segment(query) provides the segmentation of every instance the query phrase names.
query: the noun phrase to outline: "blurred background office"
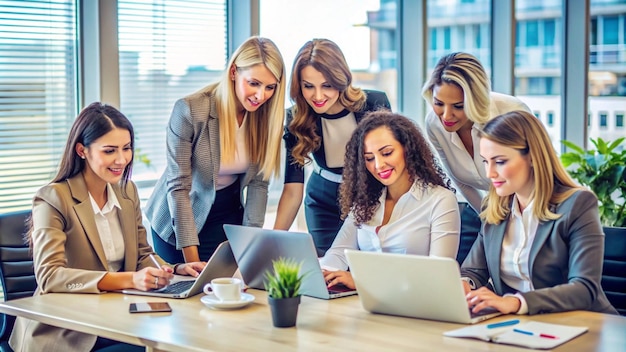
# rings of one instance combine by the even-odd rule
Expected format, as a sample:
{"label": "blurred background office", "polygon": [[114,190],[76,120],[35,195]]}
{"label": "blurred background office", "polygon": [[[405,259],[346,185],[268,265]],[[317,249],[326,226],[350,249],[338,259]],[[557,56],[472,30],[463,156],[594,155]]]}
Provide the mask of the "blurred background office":
{"label": "blurred background office", "polygon": [[[136,130],[137,153],[145,162],[136,162],[132,179],[141,187],[142,199],[148,197],[157,178],[165,167],[165,127],[175,100],[204,86],[215,79],[224,68],[229,54],[249,35],[258,34],[271,38],[281,49],[289,70],[300,44],[314,37],[330,38],[343,49],[359,87],[385,90],[395,110],[422,123],[426,107],[419,90],[439,57],[453,51],[466,51],[479,58],[492,78],[492,90],[516,95],[528,105],[547,128],[557,150],[561,150],[560,140],[567,139],[582,145],[591,137],[613,138],[625,135],[624,118],[626,111],[626,0],[88,0],[0,0],[0,213],[29,209],[34,191],[49,181],[54,172],[72,120],[82,106],[97,100],[113,104],[130,118]],[[283,184],[280,179],[271,183],[267,217],[272,217]],[[300,221],[294,228],[304,230]],[[273,226],[270,218],[264,226]]]}

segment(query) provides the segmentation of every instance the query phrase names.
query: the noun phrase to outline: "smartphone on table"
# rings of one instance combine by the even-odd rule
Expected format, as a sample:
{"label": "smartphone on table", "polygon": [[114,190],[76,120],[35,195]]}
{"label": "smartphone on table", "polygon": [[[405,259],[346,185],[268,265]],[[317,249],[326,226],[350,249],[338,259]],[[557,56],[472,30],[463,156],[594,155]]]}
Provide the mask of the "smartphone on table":
{"label": "smartphone on table", "polygon": [[168,302],[140,302],[138,303],[130,303],[129,310],[130,313],[143,313],[164,312],[171,312],[172,310]]}

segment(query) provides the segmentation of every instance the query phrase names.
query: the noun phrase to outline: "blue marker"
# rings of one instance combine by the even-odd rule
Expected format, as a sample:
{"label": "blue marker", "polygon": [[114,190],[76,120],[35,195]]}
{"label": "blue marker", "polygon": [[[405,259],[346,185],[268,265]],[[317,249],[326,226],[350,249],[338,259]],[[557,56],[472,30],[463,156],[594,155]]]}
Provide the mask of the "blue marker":
{"label": "blue marker", "polygon": [[534,333],[530,331],[528,331],[517,329],[513,329],[514,332],[520,333],[528,335],[534,335]]}
{"label": "blue marker", "polygon": [[491,324],[487,325],[487,328],[491,329],[492,328],[496,328],[508,326],[518,324],[519,322],[519,320],[515,319],[517,320],[512,320],[496,323]]}

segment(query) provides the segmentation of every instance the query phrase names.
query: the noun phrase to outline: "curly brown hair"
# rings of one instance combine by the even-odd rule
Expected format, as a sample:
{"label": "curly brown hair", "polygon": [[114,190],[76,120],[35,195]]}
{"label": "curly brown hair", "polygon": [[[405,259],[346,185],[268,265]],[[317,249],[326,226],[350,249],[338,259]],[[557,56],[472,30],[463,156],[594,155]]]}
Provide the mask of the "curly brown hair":
{"label": "curly brown hair", "polygon": [[301,72],[305,67],[310,66],[321,73],[329,84],[340,92],[338,101],[348,110],[352,112],[361,110],[366,102],[366,95],[364,91],[352,85],[352,74],[341,50],[335,43],[327,39],[314,39],[304,44],[297,54],[293,65],[290,86],[290,98],[296,103],[292,108],[293,118],[288,128],[291,133],[297,137],[297,143],[294,147],[291,155],[293,162],[301,166],[311,161],[309,154],[320,147],[321,139],[316,130],[316,124],[317,116],[302,94],[301,79]]}
{"label": "curly brown hair", "polygon": [[352,211],[357,226],[370,220],[379,204],[379,199],[385,186],[381,183],[367,170],[364,155],[364,141],[369,132],[380,127],[389,128],[395,139],[404,147],[406,168],[410,177],[410,181],[425,189],[429,187],[440,186],[455,191],[419,128],[414,122],[405,116],[387,111],[380,110],[368,113],[359,123],[346,147],[345,160],[343,170],[343,182],[340,186],[340,196],[339,200],[343,219]]}

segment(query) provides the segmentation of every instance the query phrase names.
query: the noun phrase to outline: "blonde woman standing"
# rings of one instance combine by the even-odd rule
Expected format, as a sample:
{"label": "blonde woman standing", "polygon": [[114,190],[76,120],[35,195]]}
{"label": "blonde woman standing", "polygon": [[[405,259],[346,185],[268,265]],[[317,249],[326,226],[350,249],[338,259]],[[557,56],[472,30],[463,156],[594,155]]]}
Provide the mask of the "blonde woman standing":
{"label": "blonde woman standing", "polygon": [[167,129],[167,169],[157,183],[146,207],[146,214],[151,224],[156,252],[169,262],[190,262],[208,259],[219,244],[226,239],[222,226],[226,223],[262,227],[264,220],[268,190],[269,178],[279,172],[282,125],[284,118],[285,73],[283,59],[276,45],[268,38],[250,37],[234,52],[220,80],[176,102]]}

